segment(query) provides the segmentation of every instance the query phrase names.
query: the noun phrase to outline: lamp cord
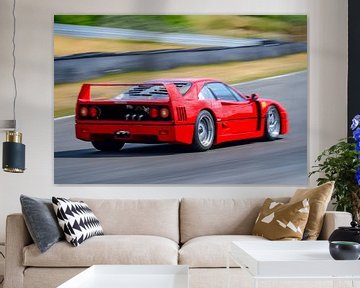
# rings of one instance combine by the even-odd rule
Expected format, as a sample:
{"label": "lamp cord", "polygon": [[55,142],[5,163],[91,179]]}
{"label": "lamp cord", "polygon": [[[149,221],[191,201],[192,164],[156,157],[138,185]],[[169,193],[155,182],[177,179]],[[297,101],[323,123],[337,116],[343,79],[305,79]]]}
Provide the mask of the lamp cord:
{"label": "lamp cord", "polygon": [[12,11],[13,21],[13,29],[12,40],[13,48],[12,52],[13,62],[12,76],[14,85],[14,90],[15,92],[13,102],[13,119],[15,123],[15,131],[16,129],[16,107],[17,93],[18,95],[17,88],[17,83],[15,75],[16,63],[16,58],[15,54],[16,46],[15,40],[16,32],[16,17],[15,12],[16,4],[16,0],[13,0],[13,7]]}
{"label": "lamp cord", "polygon": [[[5,255],[0,251],[0,255],[5,259]],[[0,285],[4,282],[4,278],[1,279],[0,277],[1,282],[0,280]]]}

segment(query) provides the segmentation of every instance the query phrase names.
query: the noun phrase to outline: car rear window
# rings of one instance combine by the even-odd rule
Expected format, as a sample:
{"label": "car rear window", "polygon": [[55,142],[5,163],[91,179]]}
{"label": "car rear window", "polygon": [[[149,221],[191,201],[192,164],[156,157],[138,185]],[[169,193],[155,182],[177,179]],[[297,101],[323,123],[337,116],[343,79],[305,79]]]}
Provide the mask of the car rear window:
{"label": "car rear window", "polygon": [[161,85],[157,85],[146,84],[142,85],[133,86],[119,94],[113,99],[120,99],[124,100],[129,99],[159,99],[168,98],[168,93],[165,87]]}
{"label": "car rear window", "polygon": [[[114,99],[118,99],[127,100],[136,98],[137,99],[161,99],[168,98],[169,96],[165,86],[161,85],[141,84],[142,85],[133,86],[117,95]],[[185,95],[191,86],[191,82],[176,82],[172,84],[174,84],[182,95]]]}

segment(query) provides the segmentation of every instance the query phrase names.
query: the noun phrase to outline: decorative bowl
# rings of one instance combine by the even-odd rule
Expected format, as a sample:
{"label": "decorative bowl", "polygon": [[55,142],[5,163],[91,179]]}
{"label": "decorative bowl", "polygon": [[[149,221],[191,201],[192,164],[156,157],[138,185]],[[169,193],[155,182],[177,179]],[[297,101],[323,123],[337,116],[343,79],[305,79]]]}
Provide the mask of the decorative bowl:
{"label": "decorative bowl", "polygon": [[358,260],[360,256],[360,244],[356,242],[342,241],[331,241],[329,246],[329,250],[332,257],[336,260]]}

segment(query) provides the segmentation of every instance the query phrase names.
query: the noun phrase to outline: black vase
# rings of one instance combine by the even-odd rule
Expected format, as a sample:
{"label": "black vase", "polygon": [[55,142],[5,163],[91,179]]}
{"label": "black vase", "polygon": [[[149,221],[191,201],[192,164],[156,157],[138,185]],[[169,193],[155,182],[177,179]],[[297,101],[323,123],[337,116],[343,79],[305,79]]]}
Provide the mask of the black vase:
{"label": "black vase", "polygon": [[334,241],[341,241],[356,242],[360,244],[360,228],[355,221],[352,221],[350,227],[340,227],[337,229],[333,231],[329,238],[329,242]]}

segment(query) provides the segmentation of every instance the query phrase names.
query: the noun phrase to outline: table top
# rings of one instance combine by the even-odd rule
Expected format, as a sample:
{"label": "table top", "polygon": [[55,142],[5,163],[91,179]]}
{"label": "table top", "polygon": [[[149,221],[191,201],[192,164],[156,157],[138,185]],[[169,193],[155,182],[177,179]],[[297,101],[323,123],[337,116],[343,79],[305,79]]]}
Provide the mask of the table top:
{"label": "table top", "polygon": [[113,288],[146,288],[188,288],[189,283],[188,274],[188,266],[182,265],[94,265],[57,287],[60,288],[96,288],[100,287]]}
{"label": "table top", "polygon": [[245,267],[253,276],[262,277],[328,277],[360,277],[360,260],[334,260],[329,253],[329,245],[328,241],[263,241],[259,242],[251,241],[237,241],[232,243],[230,252],[235,261],[241,266]]}

